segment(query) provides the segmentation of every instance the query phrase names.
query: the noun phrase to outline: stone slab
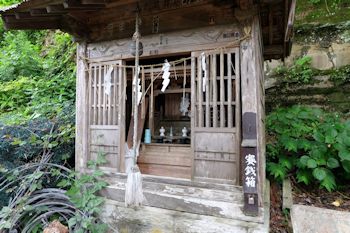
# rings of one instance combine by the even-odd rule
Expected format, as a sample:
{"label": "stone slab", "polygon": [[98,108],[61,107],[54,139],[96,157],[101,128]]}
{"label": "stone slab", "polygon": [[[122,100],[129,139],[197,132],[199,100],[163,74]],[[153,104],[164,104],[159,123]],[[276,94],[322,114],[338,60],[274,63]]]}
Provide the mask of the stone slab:
{"label": "stone slab", "polygon": [[[159,183],[143,182],[143,189],[146,201],[143,205],[154,207],[202,215],[207,215],[225,218],[229,218],[244,221],[263,223],[264,221],[264,212],[263,208],[260,208],[260,213],[258,217],[247,216],[243,213],[242,208],[243,207],[242,192],[232,192],[201,188],[187,188],[183,186],[175,185],[166,185]],[[107,187],[101,191],[101,195],[111,200],[114,200],[120,202],[124,201],[125,189],[125,183],[115,181],[114,184]]]}
{"label": "stone slab", "polygon": [[293,203],[292,192],[291,181],[289,179],[285,179],[283,182],[283,209],[290,209],[292,207]]}
{"label": "stone slab", "polygon": [[147,206],[141,207],[137,209],[125,208],[123,203],[111,200],[107,200],[103,209],[103,212],[100,216],[103,220],[107,222],[111,230],[110,232],[131,233],[267,233],[268,229],[265,224],[216,217],[210,216],[187,213],[179,211],[169,210]]}
{"label": "stone slab", "polygon": [[327,209],[309,206],[299,205],[293,205],[291,212],[291,217],[293,228],[293,233],[350,233],[350,212],[338,211]]}

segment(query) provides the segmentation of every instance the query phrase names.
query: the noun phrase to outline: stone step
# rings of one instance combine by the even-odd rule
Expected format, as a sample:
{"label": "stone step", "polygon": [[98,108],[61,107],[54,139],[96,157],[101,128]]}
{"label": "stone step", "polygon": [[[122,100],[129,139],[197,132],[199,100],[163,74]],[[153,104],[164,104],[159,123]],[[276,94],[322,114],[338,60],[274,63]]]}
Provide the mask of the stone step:
{"label": "stone step", "polygon": [[235,233],[268,233],[268,224],[257,223],[225,218],[220,218],[212,216],[202,215],[158,208],[146,206],[136,209],[130,208],[126,208],[123,202],[119,202],[111,200],[106,200],[101,216],[104,221],[119,232],[127,232],[148,233],[152,232],[173,233]]}
{"label": "stone step", "polygon": [[[258,223],[263,223],[263,214],[258,217],[245,216],[242,211],[243,201],[243,195],[240,187],[233,187],[232,185],[222,184],[220,185],[220,189],[214,189],[215,186],[210,185],[199,187],[194,185],[190,186],[180,182],[171,184],[158,181],[157,183],[153,177],[151,181],[146,178],[143,182],[144,195],[147,201],[144,205],[148,206],[170,210],[202,215],[213,216],[223,218],[233,219]],[[113,182],[101,193],[109,199],[120,202],[124,202],[125,188],[125,178],[123,179],[113,179]],[[192,184],[197,184],[196,182],[192,182]]]}

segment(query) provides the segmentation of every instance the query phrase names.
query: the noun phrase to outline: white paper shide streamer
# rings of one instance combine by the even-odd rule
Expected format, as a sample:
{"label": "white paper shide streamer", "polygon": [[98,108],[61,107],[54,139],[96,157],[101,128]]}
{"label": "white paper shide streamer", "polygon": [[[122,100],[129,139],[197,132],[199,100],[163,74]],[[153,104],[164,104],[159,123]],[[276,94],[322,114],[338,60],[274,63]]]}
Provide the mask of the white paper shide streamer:
{"label": "white paper shide streamer", "polygon": [[202,80],[203,87],[202,85],[203,89],[203,92],[207,91],[206,90],[207,76],[208,78],[207,73],[207,71],[206,56],[204,52],[202,53],[201,54],[201,65],[203,73],[204,74],[202,79],[203,81]]}
{"label": "white paper shide streamer", "polygon": [[163,74],[162,76],[163,80],[162,85],[163,85],[161,90],[163,93],[166,89],[170,82],[170,73],[169,71],[171,66],[169,62],[166,60],[165,59],[165,63],[164,63],[162,68]]}
{"label": "white paper shide streamer", "polygon": [[113,70],[113,66],[109,66],[108,70],[104,78],[104,90],[105,94],[109,96],[111,92],[111,77]]}
{"label": "white paper shide streamer", "polygon": [[[134,81],[133,85],[134,83],[134,86],[136,86],[137,89],[138,94],[137,97],[137,105],[139,105],[142,97],[141,83],[141,79],[137,78],[136,77],[136,75],[138,76],[140,73],[141,68],[139,66],[138,69],[137,74],[135,73]],[[135,85],[135,81],[137,80],[138,83]]]}

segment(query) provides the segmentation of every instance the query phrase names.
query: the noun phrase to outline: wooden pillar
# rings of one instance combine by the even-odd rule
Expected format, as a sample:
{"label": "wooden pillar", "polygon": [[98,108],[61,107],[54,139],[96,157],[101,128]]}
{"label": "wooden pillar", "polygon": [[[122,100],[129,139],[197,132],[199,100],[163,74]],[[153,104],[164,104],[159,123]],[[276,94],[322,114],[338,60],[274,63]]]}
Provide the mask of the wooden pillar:
{"label": "wooden pillar", "polygon": [[244,210],[245,214],[255,216],[259,214],[259,209],[263,204],[263,187],[265,174],[264,135],[264,126],[263,122],[264,110],[264,92],[262,83],[263,81],[263,70],[262,41],[260,28],[260,24],[258,16],[253,16],[250,21],[246,21],[245,32],[249,32],[251,37],[241,43],[241,87],[242,109],[242,141],[241,145],[242,167],[242,182],[244,194]]}
{"label": "wooden pillar", "polygon": [[76,88],[76,130],[75,153],[75,170],[83,172],[87,165],[88,151],[87,145],[88,139],[88,94],[87,89],[88,85],[87,81],[88,77],[87,66],[86,62],[83,57],[86,57],[87,46],[85,42],[80,42],[77,47],[77,65]]}

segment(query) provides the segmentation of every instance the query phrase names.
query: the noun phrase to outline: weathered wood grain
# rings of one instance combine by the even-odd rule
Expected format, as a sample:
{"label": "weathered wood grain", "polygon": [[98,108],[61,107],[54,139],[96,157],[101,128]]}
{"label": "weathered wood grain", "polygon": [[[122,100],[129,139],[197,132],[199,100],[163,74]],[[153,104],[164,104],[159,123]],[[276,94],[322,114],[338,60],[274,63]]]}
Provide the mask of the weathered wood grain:
{"label": "weathered wood grain", "polygon": [[[143,55],[140,57],[181,53],[189,53],[193,51],[197,51],[215,48],[221,46],[226,45],[234,40],[239,39],[241,36],[240,27],[236,24],[231,24],[227,25],[220,25],[213,27],[207,27],[190,30],[144,36],[142,37],[143,49]],[[123,39],[97,43],[88,43],[88,57],[94,61],[105,61],[119,59],[124,59],[133,58],[129,51],[130,39]]]}
{"label": "weathered wood grain", "polygon": [[76,88],[77,86],[76,93],[76,113],[78,117],[76,119],[76,133],[75,156],[75,162],[76,160],[75,166],[77,171],[84,169],[86,167],[87,157],[87,121],[86,117],[87,115],[86,102],[86,97],[87,93],[86,92],[87,88],[85,66],[85,61],[80,58],[86,56],[86,44],[82,43],[77,46],[77,69]]}

